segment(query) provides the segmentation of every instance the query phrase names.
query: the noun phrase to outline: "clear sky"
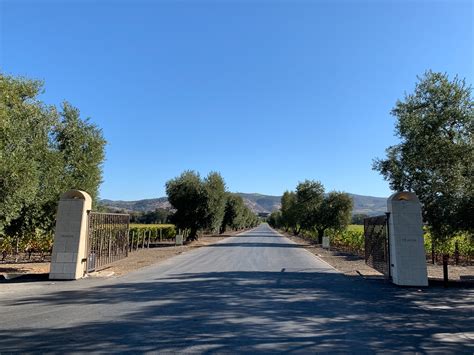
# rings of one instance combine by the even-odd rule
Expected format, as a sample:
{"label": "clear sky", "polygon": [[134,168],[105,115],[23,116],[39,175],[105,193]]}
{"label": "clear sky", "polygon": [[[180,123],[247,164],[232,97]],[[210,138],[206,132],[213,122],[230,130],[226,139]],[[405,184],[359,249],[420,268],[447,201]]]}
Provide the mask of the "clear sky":
{"label": "clear sky", "polygon": [[101,127],[108,142],[101,198],[136,199],[164,196],[164,183],[187,168],[206,174],[212,170],[221,172],[230,190],[278,195],[306,178],[320,180],[327,188],[374,196],[389,196],[388,185],[377,172],[371,170],[372,158],[384,156],[385,147],[397,142],[394,132],[394,120],[389,113],[397,100],[413,89],[416,77],[428,69],[457,74],[473,84],[473,1],[289,1],[197,1],[42,1],[0,0],[1,46],[0,68],[4,73],[42,79],[45,83],[44,101],[52,105],[68,100]]}

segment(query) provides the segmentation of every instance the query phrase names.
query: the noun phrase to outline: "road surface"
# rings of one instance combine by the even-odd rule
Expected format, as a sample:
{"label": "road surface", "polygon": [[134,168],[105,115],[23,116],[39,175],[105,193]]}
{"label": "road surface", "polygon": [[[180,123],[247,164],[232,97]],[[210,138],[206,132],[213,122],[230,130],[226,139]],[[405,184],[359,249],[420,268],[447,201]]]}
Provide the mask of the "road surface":
{"label": "road surface", "polygon": [[267,225],[261,225],[256,229],[213,245],[195,250],[119,278],[93,279],[65,282],[25,283],[6,287],[0,283],[0,352],[32,351],[75,352],[214,352],[218,353],[241,352],[296,352],[305,353],[319,351],[362,352],[381,352],[385,350],[424,352],[431,351],[442,352],[451,351],[472,353],[474,349],[474,293],[468,289],[447,290],[436,288],[421,290],[397,287],[385,282],[344,276],[307,251],[271,230]]}

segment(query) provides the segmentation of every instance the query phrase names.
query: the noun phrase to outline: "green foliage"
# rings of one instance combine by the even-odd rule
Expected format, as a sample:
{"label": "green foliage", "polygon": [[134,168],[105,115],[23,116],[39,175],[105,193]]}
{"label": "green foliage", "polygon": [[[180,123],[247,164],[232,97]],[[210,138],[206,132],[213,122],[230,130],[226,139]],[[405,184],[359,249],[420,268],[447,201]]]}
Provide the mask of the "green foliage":
{"label": "green foliage", "polygon": [[226,192],[226,185],[221,175],[216,172],[212,172],[203,180],[203,190],[205,195],[206,213],[204,224],[204,228],[205,228],[215,233],[219,233],[224,217],[227,197]]}
{"label": "green foliage", "polygon": [[3,261],[9,255],[15,255],[18,257],[22,254],[26,254],[29,260],[33,253],[40,254],[42,260],[46,254],[51,254],[53,243],[53,233],[46,234],[40,230],[36,233],[31,233],[22,237],[18,236],[5,236],[0,238],[0,251]]}
{"label": "green foliage", "polygon": [[143,240],[143,236],[149,237],[151,242],[161,241],[168,240],[175,238],[176,234],[176,227],[172,224],[130,224],[129,235],[130,243],[135,246],[139,241]]}
{"label": "green foliage", "polygon": [[281,211],[275,211],[271,213],[267,221],[270,226],[274,228],[280,228],[284,226],[285,226],[283,218],[283,215]]}
{"label": "green foliage", "polygon": [[207,213],[205,204],[206,202],[203,184],[199,174],[193,171],[184,171],[179,177],[169,180],[166,184],[166,191],[170,204],[177,210],[173,216],[172,220],[179,229],[190,229],[190,239],[196,239],[198,230],[205,227]]}
{"label": "green foliage", "polygon": [[359,214],[354,214],[352,217],[351,223],[354,225],[363,225],[364,223],[364,219],[369,217],[369,215],[362,213],[357,213]]}
{"label": "green foliage", "polygon": [[225,232],[226,229],[229,228],[236,230],[240,229],[253,227],[257,225],[259,221],[258,217],[253,213],[250,210],[245,204],[241,196],[231,193],[227,193],[226,198],[225,210],[224,217],[222,223],[221,232]]}
{"label": "green foliage", "polygon": [[[360,225],[349,225],[347,229],[338,231],[332,230],[329,231],[330,239],[332,248],[342,250],[363,256],[364,254],[364,227]],[[459,255],[469,260],[474,260],[474,239],[469,233],[463,233],[457,235],[452,238],[441,243],[442,242],[435,243],[435,253],[438,255],[448,254],[452,256],[455,254],[456,244]],[[432,247],[432,238],[429,231],[425,231],[424,236],[424,244],[426,253],[431,255]]]}
{"label": "green foliage", "polygon": [[284,227],[287,231],[291,228],[297,226],[298,222],[298,217],[296,205],[297,201],[296,194],[291,191],[285,191],[281,199],[281,210],[280,217],[274,214],[274,220],[272,220],[272,223],[277,223]]}
{"label": "green foliage", "polygon": [[312,219],[312,225],[318,232],[318,239],[319,243],[322,243],[322,238],[326,230],[330,228],[334,230],[343,230],[350,224],[352,209],[352,200],[348,194],[340,192],[330,192],[323,200],[319,207],[315,212]]}
{"label": "green foliage", "polygon": [[294,206],[297,223],[303,228],[308,230],[314,228],[315,217],[319,210],[324,199],[324,186],[318,181],[310,180],[306,180],[298,184],[296,188],[296,202]]}
{"label": "green foliage", "polygon": [[78,109],[65,102],[60,113],[61,118],[59,123],[55,128],[56,139],[58,148],[61,153],[63,170],[63,183],[70,188],[82,190],[88,192],[95,201],[98,196],[98,189],[102,181],[102,163],[105,157],[104,147],[106,143],[99,128],[90,122],[89,119],[82,120]]}
{"label": "green foliage", "polygon": [[[470,260],[474,259],[474,237],[467,233],[461,233],[445,241],[436,243],[435,239],[435,254],[440,255],[446,254],[450,255],[454,255],[456,248],[457,243],[458,253],[462,256],[469,258]],[[432,236],[429,231],[425,231],[424,236],[424,241],[425,249],[428,254],[432,252]]]}
{"label": "green foliage", "polygon": [[362,232],[364,231],[364,226],[359,224],[352,224],[347,226],[347,230],[351,231]]}
{"label": "green foliage", "polygon": [[398,101],[391,113],[397,119],[396,132],[402,142],[388,148],[386,159],[375,160],[373,168],[379,171],[390,184],[391,188],[396,191],[406,190],[415,192],[423,205],[424,220],[428,223],[432,235],[441,245],[463,230],[472,233],[474,227],[474,174],[474,146],[473,142],[474,116],[474,104],[471,94],[472,88],[456,77],[451,81],[446,74],[428,71],[417,83],[414,93],[406,95],[404,101]]}
{"label": "green foliage", "polygon": [[172,219],[178,228],[190,230],[188,239],[192,240],[197,238],[197,232],[200,230],[207,230],[213,232],[220,230],[224,232],[227,226],[236,229],[252,226],[258,224],[258,219],[244,204],[242,198],[226,192],[225,183],[220,174],[212,171],[205,179],[201,179],[200,175],[193,171],[185,171],[178,177],[170,180],[165,184],[169,202],[177,210]]}
{"label": "green foliage", "polygon": [[171,224],[130,224],[129,235],[129,243],[131,250],[138,249],[142,247],[149,247],[150,243],[160,243],[168,241],[173,240],[177,234],[175,226]]}
{"label": "green foliage", "polygon": [[[41,183],[48,184],[51,175],[42,160],[50,144],[49,129],[56,122],[57,116],[54,110],[43,106],[37,99],[37,95],[41,92],[42,86],[41,82],[22,79],[17,79],[0,74],[0,202],[0,234],[4,234],[6,228],[11,225],[12,220],[19,218],[26,206],[35,206]],[[55,155],[47,157],[52,163],[56,162]]]}
{"label": "green foliage", "polygon": [[349,229],[330,231],[330,240],[331,246],[337,249],[339,248],[357,255],[364,255],[365,244],[364,233],[363,229],[347,228]]}
{"label": "green foliage", "polygon": [[155,224],[168,223],[172,214],[172,212],[166,209],[159,208],[154,211],[144,212],[137,212],[131,213],[130,218],[131,223],[142,224]]}
{"label": "green foliage", "polygon": [[33,240],[40,234],[46,239],[53,228],[57,202],[62,193],[72,188],[81,188],[95,197],[100,183],[105,142],[100,130],[86,120],[80,120],[79,111],[67,103],[64,103],[62,112],[58,113],[54,107],[47,106],[38,99],[43,87],[42,82],[20,78],[16,78],[0,74],[0,237],[22,238],[22,243]]}
{"label": "green foliage", "polygon": [[269,221],[270,225],[277,227],[283,227],[287,230],[291,228],[295,234],[299,234],[302,228],[306,234],[312,234],[313,231],[317,231],[318,240],[320,244],[325,231],[330,228],[336,230],[344,230],[350,222],[352,210],[352,199],[348,194],[340,192],[331,192],[325,196],[323,185],[317,181],[307,180],[298,184],[295,192],[286,191],[283,195],[281,201],[282,208],[280,214],[273,213]]}

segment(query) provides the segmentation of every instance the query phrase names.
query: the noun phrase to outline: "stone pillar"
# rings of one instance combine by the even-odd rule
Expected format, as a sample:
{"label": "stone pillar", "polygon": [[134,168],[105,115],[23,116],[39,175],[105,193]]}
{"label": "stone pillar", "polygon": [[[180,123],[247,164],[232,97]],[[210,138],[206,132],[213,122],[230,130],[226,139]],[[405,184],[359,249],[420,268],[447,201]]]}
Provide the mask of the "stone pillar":
{"label": "stone pillar", "polygon": [[424,246],[421,205],[416,195],[410,192],[399,192],[390,196],[387,202],[388,212],[390,213],[389,222],[390,266],[393,283],[405,286],[427,286],[428,284],[426,261],[426,256]]}
{"label": "stone pillar", "polygon": [[87,230],[88,216],[87,212],[91,209],[92,200],[89,194],[85,192],[77,190],[70,190],[62,195],[59,202],[57,216],[49,279],[74,280],[83,277],[85,272],[87,254]]}

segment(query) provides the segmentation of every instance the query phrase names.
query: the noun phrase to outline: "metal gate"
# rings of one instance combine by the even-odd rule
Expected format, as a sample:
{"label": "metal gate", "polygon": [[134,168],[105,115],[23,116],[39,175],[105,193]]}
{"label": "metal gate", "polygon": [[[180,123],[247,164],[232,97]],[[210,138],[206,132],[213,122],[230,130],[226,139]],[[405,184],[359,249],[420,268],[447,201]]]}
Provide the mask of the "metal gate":
{"label": "metal gate", "polygon": [[105,265],[128,256],[129,222],[131,217],[127,214],[89,212],[88,217],[88,242],[87,273],[96,270]]}
{"label": "metal gate", "polygon": [[385,277],[390,278],[390,266],[389,243],[388,222],[389,214],[387,214],[364,219],[365,258],[366,264],[385,275]]}

